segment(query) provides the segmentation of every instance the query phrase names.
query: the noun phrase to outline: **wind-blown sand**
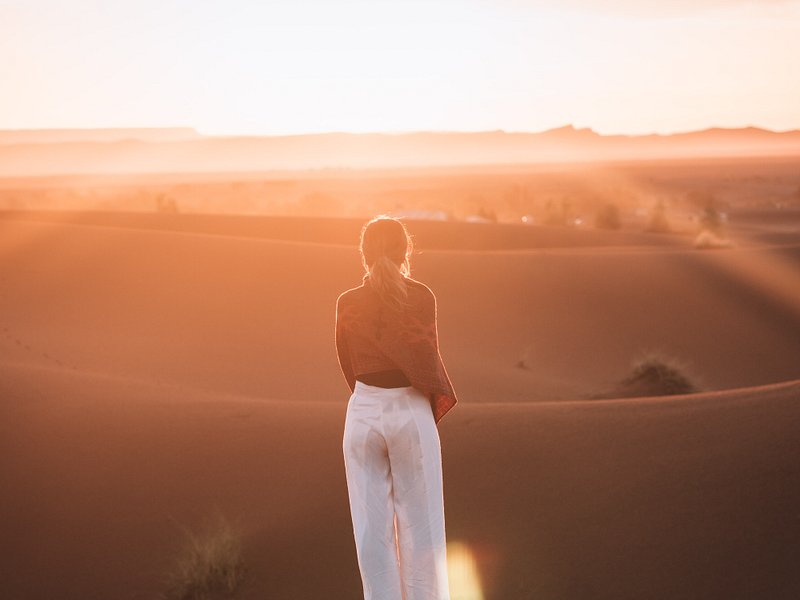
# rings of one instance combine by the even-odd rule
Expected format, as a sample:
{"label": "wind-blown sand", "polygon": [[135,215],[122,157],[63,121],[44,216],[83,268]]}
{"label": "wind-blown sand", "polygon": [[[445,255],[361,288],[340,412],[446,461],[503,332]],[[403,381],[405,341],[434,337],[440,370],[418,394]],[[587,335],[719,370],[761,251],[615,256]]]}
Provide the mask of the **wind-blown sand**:
{"label": "wind-blown sand", "polygon": [[[422,252],[414,258],[414,276],[429,284],[438,296],[440,347],[461,402],[441,423],[448,542],[468,544],[476,558],[485,598],[795,598],[800,592],[795,556],[800,547],[800,291],[796,247],[751,245],[715,253],[698,252],[680,237],[640,237],[589,231],[584,243],[542,245],[554,229],[530,227],[527,242],[506,251],[493,242],[480,248],[444,243],[468,238],[475,225],[461,224],[441,238],[444,224],[409,223]],[[249,570],[243,598],[359,598],[360,588],[341,455],[341,436],[348,393],[333,348],[333,310],[337,293],[361,281],[355,239],[361,222],[338,219],[317,237],[271,240],[269,226],[236,225],[209,217],[199,232],[174,215],[170,228],[115,215],[116,223],[49,223],[9,214],[0,219],[0,496],[4,593],[10,598],[153,598],[181,540],[180,523],[191,525],[218,507],[245,527],[245,556]],[[600,401],[580,400],[624,376],[634,355],[652,347],[689,361],[709,392],[681,397]],[[529,370],[514,367],[526,348]]]}

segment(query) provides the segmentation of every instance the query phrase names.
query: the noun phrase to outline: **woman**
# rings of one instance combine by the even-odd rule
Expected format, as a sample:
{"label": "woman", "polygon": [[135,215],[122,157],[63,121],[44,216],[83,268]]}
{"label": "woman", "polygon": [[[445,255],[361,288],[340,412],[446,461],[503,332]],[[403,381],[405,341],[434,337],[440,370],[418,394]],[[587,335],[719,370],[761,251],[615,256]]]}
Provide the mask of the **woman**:
{"label": "woman", "polygon": [[344,461],[354,535],[365,600],[449,600],[441,456],[438,422],[458,401],[439,352],[436,297],[426,285],[410,277],[410,257],[414,245],[402,221],[381,214],[364,225],[361,232],[360,251],[365,272],[361,285],[343,292],[337,299],[335,337],[339,366],[352,393],[347,407],[343,440]]}

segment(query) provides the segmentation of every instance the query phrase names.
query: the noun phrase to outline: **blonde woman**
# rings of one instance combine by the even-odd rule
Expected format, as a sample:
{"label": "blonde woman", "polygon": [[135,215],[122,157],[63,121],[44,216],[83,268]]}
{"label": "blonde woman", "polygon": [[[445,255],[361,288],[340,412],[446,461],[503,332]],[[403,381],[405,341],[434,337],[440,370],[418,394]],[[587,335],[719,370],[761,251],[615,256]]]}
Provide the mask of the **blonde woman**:
{"label": "blonde woman", "polygon": [[381,215],[367,222],[361,230],[360,251],[365,272],[361,285],[345,291],[337,298],[335,336],[338,361],[351,393],[347,407],[343,439],[344,461],[354,535],[365,600],[449,600],[439,421],[458,401],[439,352],[436,297],[426,285],[410,277],[411,238],[401,220]]}

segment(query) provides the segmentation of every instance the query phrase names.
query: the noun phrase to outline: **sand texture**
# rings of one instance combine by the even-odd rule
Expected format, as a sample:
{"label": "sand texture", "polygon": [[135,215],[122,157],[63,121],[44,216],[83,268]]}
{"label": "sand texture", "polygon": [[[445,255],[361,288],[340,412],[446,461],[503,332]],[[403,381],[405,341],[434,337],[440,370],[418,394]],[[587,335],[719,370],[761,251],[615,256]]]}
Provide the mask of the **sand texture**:
{"label": "sand texture", "polygon": [[[687,237],[483,224],[408,221],[417,243],[412,274],[437,292],[440,349],[461,402],[441,422],[448,543],[469,547],[477,566],[482,597],[452,588],[453,598],[517,599],[800,598],[800,354],[800,240],[754,220],[734,248],[699,252]],[[238,597],[281,599],[358,599],[361,593],[340,447],[348,390],[338,368],[333,341],[334,303],[341,290],[360,284],[359,219],[293,219],[195,215],[7,212],[0,216],[0,567],[4,599],[156,598],[181,542],[181,524],[192,527],[217,509],[242,525],[247,577]],[[704,392],[682,396],[592,400],[627,375],[632,359],[652,350],[680,359]]]}

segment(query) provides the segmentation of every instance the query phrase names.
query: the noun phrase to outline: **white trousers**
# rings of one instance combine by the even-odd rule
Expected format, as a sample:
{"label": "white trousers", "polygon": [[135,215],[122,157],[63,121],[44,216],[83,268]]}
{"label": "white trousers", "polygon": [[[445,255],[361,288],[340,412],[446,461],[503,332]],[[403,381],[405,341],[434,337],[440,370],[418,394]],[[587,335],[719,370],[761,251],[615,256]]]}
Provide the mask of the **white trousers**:
{"label": "white trousers", "polygon": [[414,387],[386,388],[371,386],[356,380],[355,389],[348,402],[343,439],[344,462],[355,541],[365,600],[449,600],[440,439],[427,396]]}

